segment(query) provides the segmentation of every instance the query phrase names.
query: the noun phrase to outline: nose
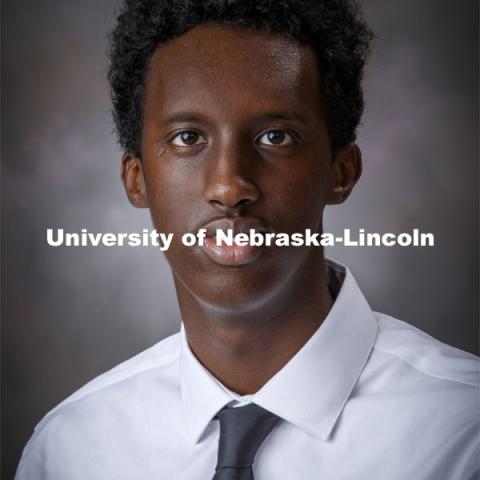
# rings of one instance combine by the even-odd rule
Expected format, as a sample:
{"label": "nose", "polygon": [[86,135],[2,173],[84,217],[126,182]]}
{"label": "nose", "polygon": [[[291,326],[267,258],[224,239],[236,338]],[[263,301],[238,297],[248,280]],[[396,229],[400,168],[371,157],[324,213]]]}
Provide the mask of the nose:
{"label": "nose", "polygon": [[260,196],[260,191],[254,181],[255,167],[255,163],[252,158],[252,152],[248,152],[240,144],[236,144],[231,143],[215,150],[218,151],[212,151],[209,159],[204,194],[205,200],[213,206],[224,210],[231,209],[238,209],[249,204],[256,202]]}

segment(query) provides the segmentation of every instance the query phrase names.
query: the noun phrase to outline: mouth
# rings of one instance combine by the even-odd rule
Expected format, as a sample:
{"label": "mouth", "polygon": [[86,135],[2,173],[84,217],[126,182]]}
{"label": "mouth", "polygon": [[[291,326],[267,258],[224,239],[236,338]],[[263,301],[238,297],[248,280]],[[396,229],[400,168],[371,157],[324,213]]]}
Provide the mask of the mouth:
{"label": "mouth", "polygon": [[220,231],[226,234],[230,233],[235,238],[237,234],[242,233],[248,234],[252,231],[258,234],[262,235],[270,231],[260,220],[249,217],[226,217],[209,222],[201,227],[206,230],[206,236],[202,248],[205,254],[214,262],[223,266],[240,266],[248,264],[256,260],[261,254],[265,248],[263,240],[260,245],[251,245],[253,244],[240,245],[234,242],[230,245],[225,242],[217,242],[217,236]]}

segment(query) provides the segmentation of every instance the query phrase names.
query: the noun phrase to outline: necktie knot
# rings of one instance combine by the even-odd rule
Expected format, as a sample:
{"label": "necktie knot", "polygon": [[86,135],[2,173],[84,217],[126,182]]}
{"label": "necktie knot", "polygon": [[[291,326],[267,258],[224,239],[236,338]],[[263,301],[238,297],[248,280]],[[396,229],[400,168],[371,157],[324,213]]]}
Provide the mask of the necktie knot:
{"label": "necktie knot", "polygon": [[[257,451],[260,446],[279,420],[279,417],[257,405],[252,403],[242,407],[232,408],[225,408],[218,413],[218,417],[220,424],[220,433],[218,454],[217,473],[214,479],[221,478],[220,473],[224,468],[229,470],[229,478],[244,478],[246,468],[250,472]],[[231,476],[235,472],[231,470],[238,470],[238,477]]]}

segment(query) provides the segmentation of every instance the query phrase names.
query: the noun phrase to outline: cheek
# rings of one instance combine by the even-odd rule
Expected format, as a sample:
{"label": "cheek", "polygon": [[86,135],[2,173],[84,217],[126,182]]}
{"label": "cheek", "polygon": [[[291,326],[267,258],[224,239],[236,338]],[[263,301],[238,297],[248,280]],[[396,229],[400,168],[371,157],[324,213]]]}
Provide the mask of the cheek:
{"label": "cheek", "polygon": [[152,168],[146,170],[146,183],[150,215],[155,229],[160,233],[174,234],[173,240],[168,250],[164,252],[173,272],[185,277],[181,272],[189,272],[192,256],[192,247],[185,246],[182,242],[182,236],[186,233],[194,230],[200,214],[196,209],[199,204],[195,190],[197,186],[194,182],[195,177],[185,172],[180,172],[174,168],[170,168],[165,163],[159,167],[155,164]]}
{"label": "cheek", "polygon": [[279,230],[288,233],[301,232],[308,228],[315,230],[320,228],[323,211],[325,205],[329,181],[329,167],[326,162],[312,158],[308,159],[302,158],[302,164],[277,177],[275,184],[269,186],[265,196],[270,199],[269,203],[275,213],[275,225]]}
{"label": "cheek", "polygon": [[197,215],[195,208],[198,204],[198,193],[200,189],[198,182],[198,175],[195,175],[191,169],[170,165],[166,162],[146,163],[146,183],[148,202],[153,222],[158,231],[169,233],[179,234],[193,228],[195,219]]}

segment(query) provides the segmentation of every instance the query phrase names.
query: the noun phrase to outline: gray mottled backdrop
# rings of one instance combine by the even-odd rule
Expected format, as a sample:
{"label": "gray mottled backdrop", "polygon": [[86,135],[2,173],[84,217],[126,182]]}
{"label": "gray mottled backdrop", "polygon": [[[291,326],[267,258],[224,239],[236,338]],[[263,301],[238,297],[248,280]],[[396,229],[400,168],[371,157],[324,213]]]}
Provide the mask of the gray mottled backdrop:
{"label": "gray mottled backdrop", "polygon": [[[111,27],[116,0],[23,0],[4,0],[2,7],[2,417],[3,479],[11,478],[22,448],[34,426],[48,410],[88,380],[179,329],[179,315],[168,267],[159,252],[143,248],[51,248],[46,245],[46,227],[108,232],[135,231],[151,226],[147,212],[130,208],[119,181],[120,151],[113,138],[106,81],[106,33]],[[364,153],[364,175],[351,199],[343,206],[329,208],[325,229],[338,232],[346,226],[377,231],[409,231],[415,227],[436,233],[435,248],[335,248],[328,255],[349,264],[373,307],[401,318],[421,328],[445,342],[475,353],[478,349],[478,182],[478,92],[478,8],[476,0],[369,0],[364,8],[379,39],[366,76],[367,109],[358,139]]]}

